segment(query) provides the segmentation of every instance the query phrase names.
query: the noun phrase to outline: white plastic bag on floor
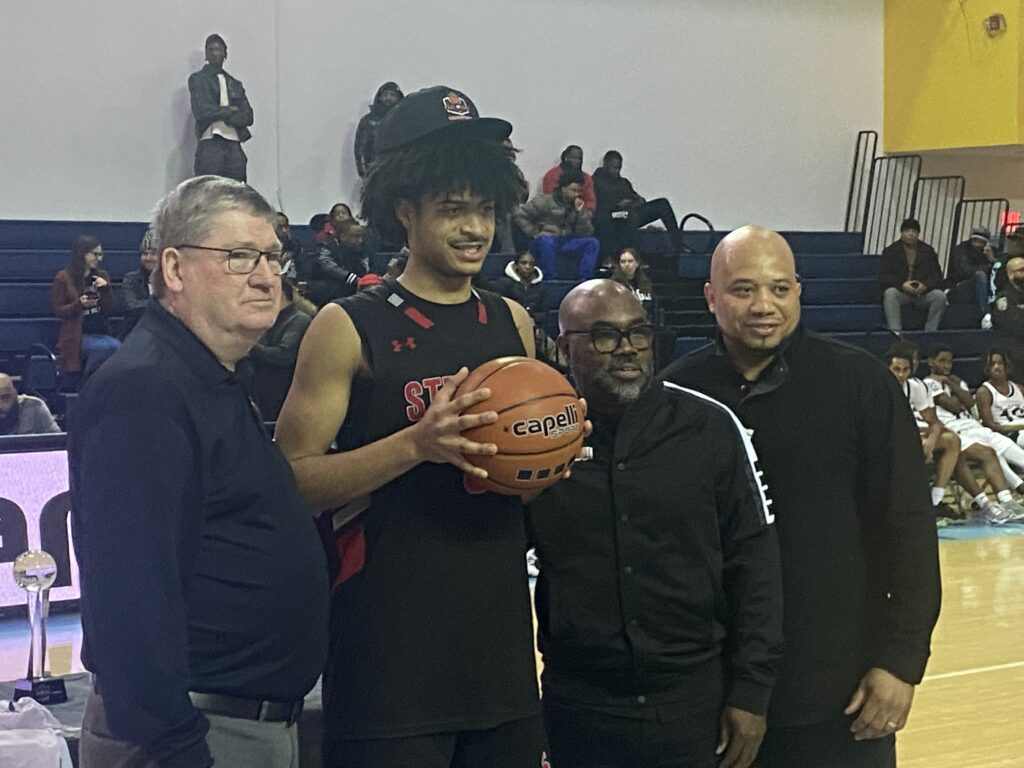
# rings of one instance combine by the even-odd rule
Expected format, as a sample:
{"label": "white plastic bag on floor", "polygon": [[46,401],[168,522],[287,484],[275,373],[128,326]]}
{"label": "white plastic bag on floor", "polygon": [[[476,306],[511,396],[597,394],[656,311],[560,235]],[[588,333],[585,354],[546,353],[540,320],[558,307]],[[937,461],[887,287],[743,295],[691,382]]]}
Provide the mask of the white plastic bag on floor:
{"label": "white plastic bag on floor", "polygon": [[15,702],[0,700],[0,765],[4,768],[72,768],[72,760],[62,730],[62,726],[55,716],[32,698],[23,698]]}

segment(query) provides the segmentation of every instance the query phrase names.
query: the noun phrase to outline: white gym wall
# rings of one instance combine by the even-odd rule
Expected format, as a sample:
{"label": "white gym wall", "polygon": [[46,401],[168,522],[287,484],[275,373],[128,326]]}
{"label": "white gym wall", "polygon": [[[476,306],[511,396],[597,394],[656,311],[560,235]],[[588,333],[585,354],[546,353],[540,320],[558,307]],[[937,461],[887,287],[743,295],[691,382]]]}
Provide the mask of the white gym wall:
{"label": "white gym wall", "polygon": [[592,171],[606,149],[617,148],[625,155],[624,173],[646,197],[668,196],[678,213],[701,211],[721,229],[752,221],[783,229],[840,229],[856,130],[881,127],[883,0],[758,0],[379,0],[375,3],[320,0],[184,0],[163,4],[107,0],[73,3],[62,0],[8,0],[0,13],[0,121],[0,218],[138,220],[147,218],[154,202],[191,171],[194,143],[186,80],[203,63],[202,44],[208,32],[220,32],[228,42],[227,70],[244,82],[256,113],[252,140],[246,144],[250,182],[300,222],[338,200],[356,202],[359,187],[351,147],[355,126],[380,82],[395,79],[406,92],[439,82],[462,88],[484,113],[504,116],[515,125],[514,142],[525,150],[519,161],[534,187],[567,143],[579,143],[585,150],[585,170]]}

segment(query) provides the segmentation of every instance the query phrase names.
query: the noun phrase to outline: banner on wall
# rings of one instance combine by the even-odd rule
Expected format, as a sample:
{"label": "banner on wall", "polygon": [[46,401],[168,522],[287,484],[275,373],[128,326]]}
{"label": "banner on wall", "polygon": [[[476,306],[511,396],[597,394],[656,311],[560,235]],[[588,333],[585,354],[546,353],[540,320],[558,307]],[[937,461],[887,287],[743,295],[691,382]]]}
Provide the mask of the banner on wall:
{"label": "banner on wall", "polygon": [[70,532],[70,495],[68,489],[68,468],[63,435],[0,438],[0,610],[26,604],[25,592],[14,583],[12,572],[14,559],[28,549],[41,549],[54,556],[58,568],[57,579],[50,593],[50,604],[76,600],[80,597],[79,573]]}

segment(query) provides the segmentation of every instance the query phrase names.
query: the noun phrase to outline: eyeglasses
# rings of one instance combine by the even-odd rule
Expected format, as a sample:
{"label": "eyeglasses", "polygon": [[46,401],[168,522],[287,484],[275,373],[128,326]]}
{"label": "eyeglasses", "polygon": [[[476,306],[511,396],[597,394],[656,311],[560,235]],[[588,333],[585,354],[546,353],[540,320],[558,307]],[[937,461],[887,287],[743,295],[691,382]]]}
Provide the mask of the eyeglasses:
{"label": "eyeglasses", "polygon": [[238,274],[250,274],[256,269],[261,258],[266,257],[268,267],[273,274],[280,275],[283,271],[283,250],[261,251],[257,249],[249,248],[226,249],[187,244],[180,244],[172,247],[179,248],[188,248],[222,253],[227,255],[227,263],[229,271]]}
{"label": "eyeglasses", "polygon": [[630,344],[636,351],[644,351],[650,349],[653,343],[655,335],[655,327],[651,324],[638,324],[624,330],[612,327],[598,326],[586,331],[566,331],[561,335],[589,335],[595,351],[605,354],[615,352],[622,343],[623,338],[628,338]]}

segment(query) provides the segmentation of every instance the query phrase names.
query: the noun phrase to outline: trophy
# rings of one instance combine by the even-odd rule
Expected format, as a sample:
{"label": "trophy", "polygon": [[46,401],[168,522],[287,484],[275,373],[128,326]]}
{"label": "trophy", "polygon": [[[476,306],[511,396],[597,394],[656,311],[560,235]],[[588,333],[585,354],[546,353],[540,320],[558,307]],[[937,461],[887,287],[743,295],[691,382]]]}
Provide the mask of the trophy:
{"label": "trophy", "polygon": [[57,577],[57,567],[54,558],[46,552],[31,550],[18,555],[13,566],[13,577],[17,584],[26,591],[28,600],[28,614],[31,631],[31,642],[29,654],[27,678],[15,682],[14,700],[29,696],[42,704],[55,704],[67,702],[67,695],[63,679],[50,677],[46,670],[46,622],[49,606],[49,590]]}

